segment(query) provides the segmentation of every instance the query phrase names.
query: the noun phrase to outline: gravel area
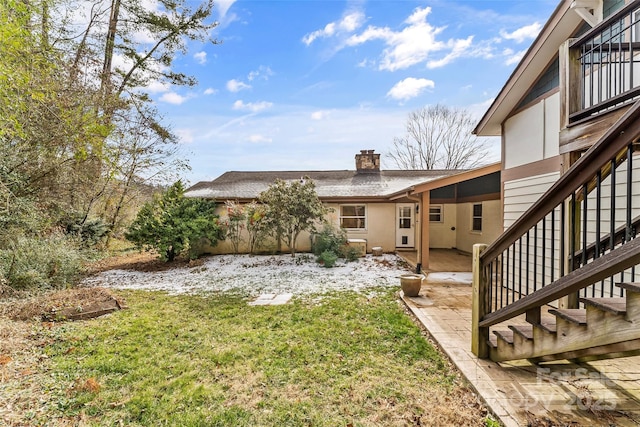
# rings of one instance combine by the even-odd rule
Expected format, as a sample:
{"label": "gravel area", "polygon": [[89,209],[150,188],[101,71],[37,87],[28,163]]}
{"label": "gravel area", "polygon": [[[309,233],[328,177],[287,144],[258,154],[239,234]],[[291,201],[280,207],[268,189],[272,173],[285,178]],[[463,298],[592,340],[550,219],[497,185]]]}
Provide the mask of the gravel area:
{"label": "gravel area", "polygon": [[87,278],[82,282],[82,286],[99,286],[109,288],[165,291],[171,294],[193,294],[222,291],[238,291],[250,297],[265,294],[277,294],[290,293],[296,295],[344,290],[363,291],[376,287],[400,287],[400,275],[411,273],[410,267],[400,258],[392,254],[387,254],[377,257],[369,255],[354,262],[339,260],[333,268],[325,268],[316,262],[312,254],[299,254],[294,258],[289,255],[266,256],[244,255],[227,255],[211,256],[194,266],[177,268],[163,271],[108,270]]}

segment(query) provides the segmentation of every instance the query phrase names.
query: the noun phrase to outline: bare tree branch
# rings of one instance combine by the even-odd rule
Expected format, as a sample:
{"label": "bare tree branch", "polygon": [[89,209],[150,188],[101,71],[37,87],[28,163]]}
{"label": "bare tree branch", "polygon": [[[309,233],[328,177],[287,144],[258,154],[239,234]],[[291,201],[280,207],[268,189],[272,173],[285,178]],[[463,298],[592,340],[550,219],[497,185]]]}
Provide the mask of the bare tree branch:
{"label": "bare tree branch", "polygon": [[424,107],[409,114],[406,125],[406,135],[402,137],[395,137],[388,155],[399,169],[467,169],[476,167],[482,164],[488,153],[488,147],[485,141],[472,134],[475,122],[468,111],[438,104],[434,106]]}

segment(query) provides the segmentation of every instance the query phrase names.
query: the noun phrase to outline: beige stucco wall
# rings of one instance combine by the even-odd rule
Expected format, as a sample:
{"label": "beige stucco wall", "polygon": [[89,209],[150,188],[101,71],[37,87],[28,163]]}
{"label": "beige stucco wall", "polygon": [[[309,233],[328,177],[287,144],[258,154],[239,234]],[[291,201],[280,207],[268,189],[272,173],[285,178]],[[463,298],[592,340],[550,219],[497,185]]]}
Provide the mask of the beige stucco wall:
{"label": "beige stucco wall", "polygon": [[[372,247],[382,247],[384,252],[393,252],[395,249],[395,236],[396,231],[395,227],[396,203],[364,203],[366,206],[366,230],[347,230],[347,237],[353,239],[365,239],[367,242],[367,252],[370,252]],[[339,226],[339,220],[340,204],[327,204],[334,211],[328,215],[335,227]]]}
{"label": "beige stucco wall", "polygon": [[[353,239],[365,239],[367,243],[367,252],[371,252],[371,247],[381,246],[385,252],[393,252],[395,248],[395,227],[396,203],[355,203],[366,205],[367,224],[365,230],[347,230],[347,237]],[[203,248],[205,253],[216,254],[226,254],[234,252],[232,244],[228,241],[222,241],[213,247],[207,246]],[[309,252],[311,248],[311,241],[309,232],[302,232],[297,240],[297,252]],[[328,220],[337,227],[339,226],[339,210],[340,204],[326,204],[332,210],[327,216]],[[276,251],[276,241],[271,239],[261,248],[259,252],[271,253]],[[242,234],[242,240],[239,252],[244,253],[248,252],[247,241],[248,237],[245,229]],[[216,210],[222,221],[226,218],[226,208],[221,204]],[[285,252],[290,249],[283,243],[282,248]]]}
{"label": "beige stucco wall", "polygon": [[472,207],[474,203],[461,203],[457,205],[456,245],[456,249],[467,252],[472,252],[473,245],[477,243],[491,244],[502,232],[501,211],[501,204],[500,200],[482,201],[482,232],[472,231]]}
{"label": "beige stucco wall", "polygon": [[[457,228],[457,208],[455,204],[443,204],[443,222],[429,222],[429,248],[439,248],[450,249],[456,247],[456,230],[451,228]],[[437,204],[433,204],[432,206],[439,205]]]}

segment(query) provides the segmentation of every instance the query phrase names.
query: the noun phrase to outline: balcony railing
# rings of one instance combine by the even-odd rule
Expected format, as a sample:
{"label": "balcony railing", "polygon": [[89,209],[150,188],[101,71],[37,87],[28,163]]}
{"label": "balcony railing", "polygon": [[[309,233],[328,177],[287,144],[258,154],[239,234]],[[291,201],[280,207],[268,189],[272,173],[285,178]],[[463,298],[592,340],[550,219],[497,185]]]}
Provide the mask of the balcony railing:
{"label": "balcony railing", "polygon": [[634,0],[617,12],[570,44],[573,59],[570,66],[580,68],[571,73],[580,80],[575,99],[576,105],[571,106],[569,117],[569,124],[612,110],[627,104],[640,97],[640,0]]}

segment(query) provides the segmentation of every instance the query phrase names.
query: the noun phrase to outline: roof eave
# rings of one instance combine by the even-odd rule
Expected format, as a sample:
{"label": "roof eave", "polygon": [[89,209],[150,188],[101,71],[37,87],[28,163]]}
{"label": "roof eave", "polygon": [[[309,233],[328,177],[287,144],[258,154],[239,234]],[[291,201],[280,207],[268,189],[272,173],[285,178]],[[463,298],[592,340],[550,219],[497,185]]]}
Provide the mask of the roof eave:
{"label": "roof eave", "polygon": [[558,5],[539,34],[516,67],[499,93],[478,123],[473,132],[477,136],[500,136],[502,132],[502,123],[516,107],[545,68],[551,61],[558,50],[559,45],[570,37],[582,20],[571,8],[572,0],[562,0]]}
{"label": "roof eave", "polygon": [[424,192],[469,180],[501,171],[501,163],[496,163],[463,172],[445,177],[435,180],[416,185],[410,195],[416,195]]}

